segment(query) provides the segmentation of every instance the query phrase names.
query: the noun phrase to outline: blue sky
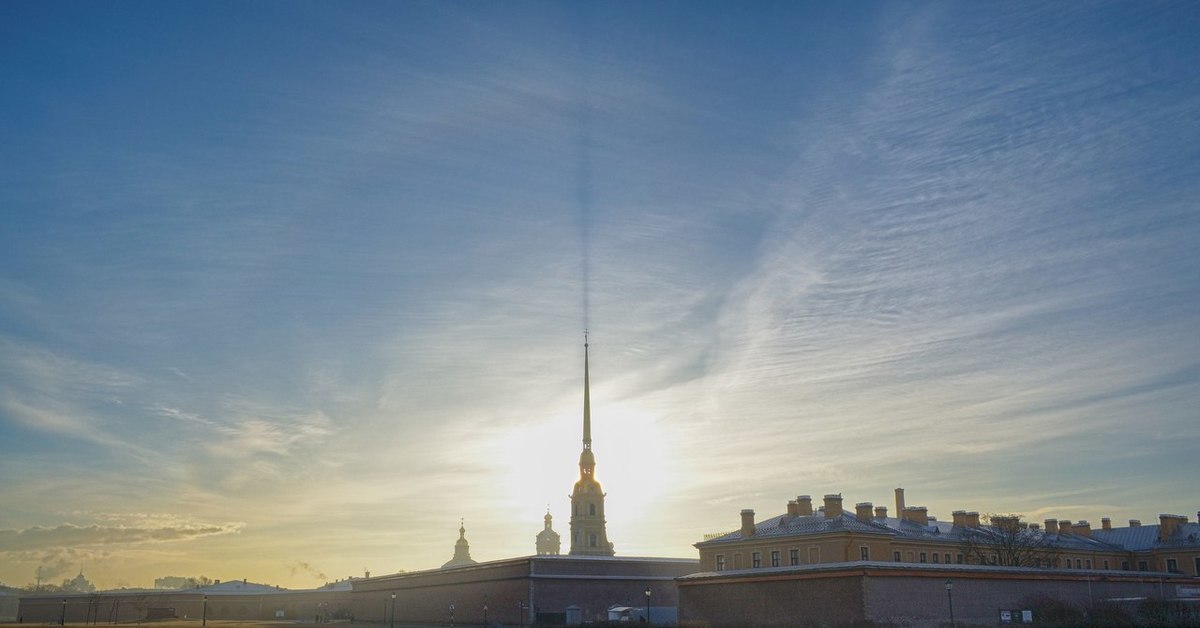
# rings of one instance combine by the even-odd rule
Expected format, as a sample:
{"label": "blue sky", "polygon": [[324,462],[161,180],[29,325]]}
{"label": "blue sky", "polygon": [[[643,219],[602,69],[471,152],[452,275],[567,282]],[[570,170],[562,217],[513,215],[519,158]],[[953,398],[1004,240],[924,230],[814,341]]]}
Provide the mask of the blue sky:
{"label": "blue sky", "polygon": [[1190,2],[994,3],[297,3],[11,2],[0,5],[0,582],[24,585],[40,566],[55,579],[83,569],[102,586],[149,585],[155,576],[201,574],[301,587],[351,575],[437,567],[451,556],[461,516],[477,560],[529,554],[547,506],[564,532],[579,448],[583,327],[591,330],[595,452],[617,554],[691,556],[702,534],[736,527],[740,508],[776,515],[799,493],[889,504],[895,486],[942,518],[957,508],[1071,519],[1154,519],[1159,512],[1195,513],[1200,392],[1200,132],[1200,8]]}

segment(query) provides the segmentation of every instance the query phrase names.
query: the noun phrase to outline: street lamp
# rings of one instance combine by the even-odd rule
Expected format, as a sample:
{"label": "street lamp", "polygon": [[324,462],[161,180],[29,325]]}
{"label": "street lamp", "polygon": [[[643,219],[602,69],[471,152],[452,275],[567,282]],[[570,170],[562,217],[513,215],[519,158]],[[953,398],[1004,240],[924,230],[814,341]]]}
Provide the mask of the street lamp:
{"label": "street lamp", "polygon": [[449,606],[449,612],[450,628],[453,628],[454,624],[454,620],[455,604],[451,603]]}
{"label": "street lamp", "polygon": [[648,624],[651,622],[650,617],[650,612],[651,590],[649,586],[647,586],[644,592],[646,599],[646,623]]}
{"label": "street lamp", "polygon": [[65,626],[65,615],[67,604],[67,600],[64,598],[62,601],[62,612],[60,618],[60,625]]}
{"label": "street lamp", "polygon": [[953,584],[952,580],[948,579],[943,583],[948,596],[949,611],[951,628],[954,628],[955,624],[953,605],[953,598],[952,596]]}
{"label": "street lamp", "polygon": [[202,618],[202,626],[206,627],[206,620],[207,606],[208,596],[203,594]]}
{"label": "street lamp", "polygon": [[488,594],[485,593],[483,597],[483,621],[485,628],[488,624]]}
{"label": "street lamp", "polygon": [[390,623],[390,628],[395,628],[394,616],[395,614],[395,607],[396,593],[392,592],[390,596],[391,598]]}

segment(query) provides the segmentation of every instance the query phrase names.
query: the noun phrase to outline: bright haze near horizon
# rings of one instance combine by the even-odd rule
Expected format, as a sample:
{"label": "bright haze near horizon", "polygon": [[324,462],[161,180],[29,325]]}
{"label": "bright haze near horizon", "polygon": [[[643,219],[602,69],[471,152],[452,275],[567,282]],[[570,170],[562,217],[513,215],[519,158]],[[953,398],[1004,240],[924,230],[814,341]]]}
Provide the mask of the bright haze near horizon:
{"label": "bright haze near horizon", "polygon": [[583,329],[590,330],[594,450],[616,554],[692,557],[703,534],[737,528],[741,508],[773,517],[800,493],[892,506],[894,487],[942,519],[957,509],[1100,521],[1197,512],[1200,438],[1200,78],[1200,4],[1141,2],[876,3],[2,2],[0,14],[0,582],[16,586],[84,574],[101,587],[150,586],[157,576],[204,576],[307,588],[338,578],[438,567],[451,558],[461,517],[476,561],[531,555],[547,507],[565,540],[582,433]]}

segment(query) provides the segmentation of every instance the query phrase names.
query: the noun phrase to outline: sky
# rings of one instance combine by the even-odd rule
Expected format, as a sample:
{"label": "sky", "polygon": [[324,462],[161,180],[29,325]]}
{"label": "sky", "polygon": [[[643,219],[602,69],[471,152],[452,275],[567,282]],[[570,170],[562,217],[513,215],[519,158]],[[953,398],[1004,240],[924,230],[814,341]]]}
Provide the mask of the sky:
{"label": "sky", "polygon": [[582,435],[583,331],[589,330],[593,442],[616,554],[691,557],[704,534],[736,529],[743,507],[773,517],[801,493],[893,506],[894,487],[941,519],[960,509],[1048,518],[1156,522],[1158,513],[1196,514],[1200,414],[1200,5],[1193,2],[188,2],[17,2],[0,2],[0,582],[14,586],[84,575],[101,587],[151,586],[155,577],[204,575],[305,589],[345,577],[435,568],[450,559],[462,520],[476,561],[531,555],[547,509],[565,539]]}

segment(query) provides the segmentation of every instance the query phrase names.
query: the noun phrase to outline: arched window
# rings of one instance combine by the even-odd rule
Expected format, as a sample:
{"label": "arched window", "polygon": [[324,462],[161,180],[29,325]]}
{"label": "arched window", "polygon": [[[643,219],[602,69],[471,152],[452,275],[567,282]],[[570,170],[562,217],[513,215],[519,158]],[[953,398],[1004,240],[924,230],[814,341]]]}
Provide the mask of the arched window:
{"label": "arched window", "polygon": [[596,507],[594,503],[590,503],[592,504],[589,504],[589,515],[594,516],[596,515]]}

